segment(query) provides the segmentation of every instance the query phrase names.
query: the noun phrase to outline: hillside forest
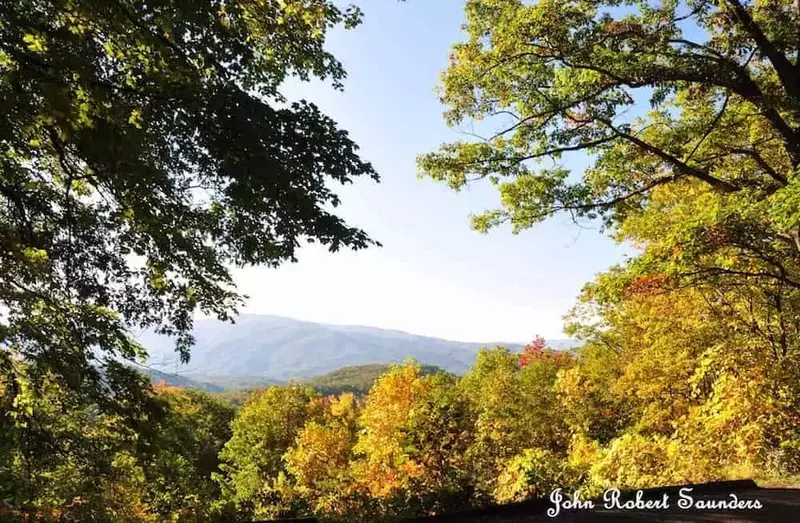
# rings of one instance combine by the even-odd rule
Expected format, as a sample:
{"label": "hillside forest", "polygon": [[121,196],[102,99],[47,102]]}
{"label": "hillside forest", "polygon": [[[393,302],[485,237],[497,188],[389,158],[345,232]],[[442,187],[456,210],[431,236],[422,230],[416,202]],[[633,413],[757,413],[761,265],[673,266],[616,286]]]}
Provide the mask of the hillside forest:
{"label": "hillside forest", "polygon": [[[568,334],[582,343],[576,351],[553,351],[538,337],[520,352],[486,347],[463,376],[431,371],[412,361],[390,367],[363,393],[321,391],[299,384],[257,389],[237,408],[205,392],[155,385],[131,365],[147,356],[130,332],[145,328],[172,337],[181,360],[190,360],[194,313],[230,320],[246,298],[235,288],[230,268],[293,262],[302,243],[313,242],[336,250],[378,248],[379,242],[334,214],[340,201],[332,185],[380,177],[346,132],[309,101],[288,102],[280,92],[286,79],[319,79],[343,89],[345,68],[325,47],[331,30],[358,28],[362,10],[328,0],[20,0],[0,5],[0,521],[191,522],[240,521],[311,515],[326,521],[379,521],[533,498],[559,486],[594,494],[607,487],[630,488],[740,478],[796,486],[800,471],[800,11],[793,0],[464,0],[464,38],[454,44],[438,90],[449,126],[475,122],[477,134],[418,156],[419,177],[459,190],[475,183],[497,188],[499,206],[473,215],[472,226],[482,234],[506,226],[519,233],[558,213],[601,226],[607,235],[636,249],[636,254],[587,283],[566,321]],[[574,154],[589,160],[573,171],[560,160]]]}

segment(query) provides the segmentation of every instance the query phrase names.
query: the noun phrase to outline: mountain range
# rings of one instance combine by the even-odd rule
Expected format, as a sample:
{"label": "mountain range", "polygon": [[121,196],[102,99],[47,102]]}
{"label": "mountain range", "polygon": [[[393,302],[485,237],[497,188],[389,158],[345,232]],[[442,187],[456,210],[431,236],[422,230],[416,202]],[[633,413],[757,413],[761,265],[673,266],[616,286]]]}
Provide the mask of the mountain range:
{"label": "mountain range", "polygon": [[[465,372],[473,362],[477,351],[483,347],[502,346],[515,351],[521,350],[523,343],[476,343],[460,342],[371,327],[323,324],[270,315],[239,315],[234,324],[212,320],[197,320],[193,329],[196,342],[191,351],[191,361],[186,365],[180,364],[171,339],[146,331],[139,334],[136,339],[147,349],[149,356],[148,365],[153,371],[182,376],[202,383],[201,387],[211,389],[219,387],[230,388],[231,378],[238,382],[237,388],[312,377],[348,366],[381,363],[401,362],[410,356],[423,364],[433,365],[457,374]],[[548,340],[548,346],[557,349],[568,349],[578,345],[573,339]]]}

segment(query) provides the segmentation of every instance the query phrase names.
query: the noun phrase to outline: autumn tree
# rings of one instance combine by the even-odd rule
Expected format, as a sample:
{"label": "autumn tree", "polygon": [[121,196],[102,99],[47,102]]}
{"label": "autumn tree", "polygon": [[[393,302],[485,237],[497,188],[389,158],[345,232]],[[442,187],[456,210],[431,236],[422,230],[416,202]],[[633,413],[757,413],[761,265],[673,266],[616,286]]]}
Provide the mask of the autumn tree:
{"label": "autumn tree", "polygon": [[408,492],[411,479],[422,474],[421,465],[404,451],[407,435],[403,429],[407,426],[413,406],[426,392],[426,384],[420,379],[418,366],[413,363],[401,366],[396,365],[378,379],[370,390],[360,417],[360,423],[363,431],[356,444],[354,451],[363,458],[357,466],[359,476],[374,498],[383,499]]}
{"label": "autumn tree", "polygon": [[[455,44],[440,89],[449,125],[475,124],[471,139],[450,143],[417,160],[421,173],[456,190],[484,180],[498,188],[501,206],[473,217],[473,227],[483,232],[506,223],[517,233],[563,211],[577,221],[598,219],[613,237],[637,248],[640,254],[605,274],[587,288],[580,317],[571,331],[589,342],[578,366],[562,372],[555,383],[572,433],[592,458],[611,467],[596,473],[612,484],[637,485],[675,480],[762,466],[749,459],[767,450],[788,457],[796,447],[796,384],[800,365],[800,204],[795,173],[800,162],[800,97],[797,50],[800,16],[795,1],[700,0],[653,2],[467,0],[465,41]],[[710,460],[684,470],[666,466],[690,448],[700,448]],[[737,432],[749,435],[731,439],[712,435]]]}
{"label": "autumn tree", "polygon": [[463,455],[469,443],[471,430],[471,417],[464,398],[457,389],[455,377],[444,373],[425,374],[425,369],[411,360],[401,365],[394,365],[375,382],[366,399],[359,420],[360,433],[354,449],[355,459],[351,466],[355,478],[378,504],[379,515],[387,519],[438,513],[449,507],[462,507],[468,498],[470,480]]}
{"label": "autumn tree", "polygon": [[434,514],[462,509],[469,507],[474,489],[474,482],[468,462],[467,452],[474,439],[474,417],[469,405],[469,401],[458,387],[458,380],[452,375],[440,372],[423,376],[421,380],[426,384],[426,392],[412,407],[405,430],[406,438],[404,445],[406,454],[421,467],[422,473],[411,480],[411,491],[415,498],[414,503],[423,513]]}
{"label": "autumn tree", "polygon": [[[466,41],[454,45],[449,66],[442,78],[441,99],[451,126],[477,120],[487,136],[446,144],[438,151],[418,158],[421,172],[456,189],[479,180],[487,180],[499,188],[502,207],[474,217],[473,226],[482,231],[507,222],[518,232],[562,210],[579,218],[600,218],[618,237],[649,248],[634,264],[638,275],[672,274],[685,283],[709,280],[718,286],[754,282],[770,289],[760,297],[780,309],[795,305],[800,284],[800,218],[795,174],[800,158],[800,98],[796,55],[799,14],[791,1],[696,0],[660,2],[630,1],[621,9],[616,1],[574,1],[467,0]],[[651,213],[646,236],[624,227],[632,213],[656,207],[682,209],[670,219]],[[779,337],[794,335],[798,322],[785,322]],[[561,163],[560,159],[574,156],[577,163]],[[573,172],[568,165],[589,165]]]}
{"label": "autumn tree", "polygon": [[368,487],[356,475],[354,448],[359,436],[359,421],[360,405],[354,394],[345,392],[338,396],[328,396],[322,400],[323,414],[321,418],[309,421],[298,433],[293,444],[284,455],[287,470],[293,480],[293,487],[299,496],[303,498],[308,506],[308,511],[322,521],[354,521],[377,520],[380,516],[378,503],[369,494]]}

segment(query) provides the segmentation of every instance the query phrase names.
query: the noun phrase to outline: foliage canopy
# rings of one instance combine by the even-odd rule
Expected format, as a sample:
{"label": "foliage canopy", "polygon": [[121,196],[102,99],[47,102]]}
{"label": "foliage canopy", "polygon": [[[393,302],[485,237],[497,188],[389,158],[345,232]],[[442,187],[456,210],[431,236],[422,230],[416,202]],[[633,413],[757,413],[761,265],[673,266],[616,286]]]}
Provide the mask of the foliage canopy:
{"label": "foliage canopy", "polygon": [[342,247],[363,248],[373,243],[363,231],[348,226],[329,210],[340,203],[329,182],[347,183],[360,176],[378,178],[370,164],[360,159],[350,137],[308,101],[288,102],[280,94],[281,83],[289,77],[329,79],[338,88],[345,76],[342,65],[323,48],[328,31],[337,26],[354,27],[361,19],[357,8],[342,9],[327,0],[179,2],[25,0],[0,6],[0,286],[3,314],[0,324],[0,344],[67,378],[73,388],[104,379],[88,362],[95,360],[112,367],[116,357],[135,358],[143,351],[126,333],[133,328],[150,328],[175,337],[182,359],[188,359],[194,310],[227,319],[241,299],[232,285],[229,266],[250,264],[275,265],[293,258],[300,241],[318,241],[334,251]]}

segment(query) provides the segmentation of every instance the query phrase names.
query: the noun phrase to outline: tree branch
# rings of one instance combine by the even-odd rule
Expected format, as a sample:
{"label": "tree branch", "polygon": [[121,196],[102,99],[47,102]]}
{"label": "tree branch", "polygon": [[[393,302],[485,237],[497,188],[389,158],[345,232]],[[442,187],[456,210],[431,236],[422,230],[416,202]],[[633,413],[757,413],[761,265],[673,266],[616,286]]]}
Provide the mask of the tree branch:
{"label": "tree branch", "polygon": [[732,153],[743,154],[749,156],[771,177],[782,185],[788,185],[788,179],[781,174],[774,170],[758,152],[754,150],[739,148],[726,149]]}
{"label": "tree branch", "polygon": [[[471,162],[453,162],[448,165],[455,167],[466,167],[503,162],[510,163],[519,163],[526,161],[568,152],[583,150],[612,141],[617,138],[614,136],[607,136],[598,139],[573,145],[547,149],[548,150],[528,155],[509,158],[487,158]],[[486,176],[481,176],[470,181],[475,181]]]}
{"label": "tree branch", "polygon": [[[603,75],[620,86],[637,88],[672,82],[686,82],[723,88],[738,95],[762,110],[764,116],[783,139],[795,166],[800,165],[800,139],[795,131],[770,103],[756,82],[752,79],[744,65],[724,56],[693,55],[687,56],[678,55],[666,57],[672,59],[683,59],[692,58],[694,62],[691,67],[685,67],[686,64],[672,64],[654,63],[645,71],[638,71],[635,76],[627,75],[623,72],[614,72],[595,63],[575,62],[556,49],[530,42],[526,44],[550,53],[546,55],[538,55],[542,59],[553,59],[559,61],[566,67],[593,71]],[[656,57],[664,58],[663,54],[654,53]],[[720,71],[721,66],[725,71]]]}
{"label": "tree branch", "polygon": [[683,161],[685,162],[689,161],[705,140],[713,130],[716,125],[718,124],[726,109],[730,99],[730,95],[728,93],[725,97],[723,104],[720,110],[710,124],[705,132],[701,138],[692,150],[689,155],[686,156]]}
{"label": "tree branch", "polygon": [[775,46],[766,36],[759,25],[755,22],[750,14],[744,6],[737,0],[726,0],[731,7],[736,18],[770,62],[775,70],[784,88],[789,96],[800,102],[800,80],[793,66],[786,56],[778,50]]}
{"label": "tree branch", "polygon": [[683,276],[699,276],[705,274],[713,276],[716,275],[732,275],[750,278],[770,279],[775,280],[777,284],[783,283],[797,289],[800,289],[800,282],[797,282],[788,278],[784,278],[779,275],[767,272],[751,272],[728,269],[720,267],[711,267],[683,273]]}
{"label": "tree branch", "polygon": [[685,163],[676,157],[657,147],[644,141],[637,137],[623,131],[607,120],[597,118],[597,120],[604,124],[618,136],[636,145],[647,152],[660,158],[669,164],[683,174],[700,180],[706,182],[720,192],[729,193],[738,191],[739,188],[723,180],[713,177],[703,170]]}

